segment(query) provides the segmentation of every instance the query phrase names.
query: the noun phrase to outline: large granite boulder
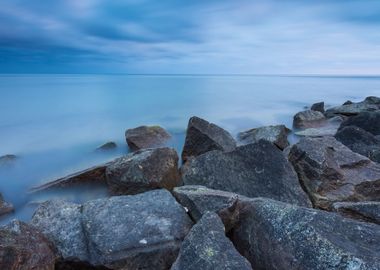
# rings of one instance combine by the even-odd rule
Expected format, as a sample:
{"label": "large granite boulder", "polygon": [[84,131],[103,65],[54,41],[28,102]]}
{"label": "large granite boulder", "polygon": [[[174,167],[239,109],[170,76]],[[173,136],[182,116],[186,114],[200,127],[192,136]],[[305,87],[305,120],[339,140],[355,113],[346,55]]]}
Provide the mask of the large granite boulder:
{"label": "large granite boulder", "polygon": [[214,269],[223,270],[245,270],[252,269],[250,263],[242,256],[238,253],[230,240],[225,236],[224,225],[216,213],[207,212],[200,220],[190,231],[183,242],[177,259],[171,268],[171,270],[216,270]]}
{"label": "large granite boulder", "polygon": [[351,117],[346,120],[341,124],[340,129],[341,129],[348,126],[355,126],[361,128],[366,131],[371,133],[376,136],[376,135],[380,135],[380,111],[376,111],[378,112],[364,112],[357,115]]}
{"label": "large granite boulder", "polygon": [[229,152],[216,151],[212,151],[199,156],[191,160],[182,167],[182,177],[185,185],[202,185],[214,189],[234,192],[249,197],[267,197],[304,206],[310,206],[309,199],[299,184],[297,176],[291,165],[286,159],[281,151],[271,143],[265,140],[260,140],[259,142],[238,147],[234,150]]}
{"label": "large granite boulder", "polygon": [[190,118],[187,129],[185,142],[182,154],[182,160],[185,161],[192,157],[195,157],[207,152],[214,150],[231,151],[236,148],[236,143],[232,136],[225,130],[218,126],[214,124],[210,123],[203,119],[194,116]]}
{"label": "large granite boulder", "polygon": [[5,201],[4,200],[1,193],[0,194],[0,216],[10,213],[14,211],[14,208],[12,204]]}
{"label": "large granite boulder", "polygon": [[315,207],[326,209],[330,208],[332,203],[340,201],[351,201],[380,200],[380,164],[375,163],[363,156],[353,152],[333,137],[312,138],[306,137],[301,139],[298,143],[292,146],[289,156],[289,158],[298,174],[300,180],[304,188],[308,193]]}
{"label": "large granite boulder", "polygon": [[365,202],[338,202],[333,204],[332,210],[337,212],[345,216],[353,218],[367,222],[375,223],[380,225],[380,202],[370,201]]}
{"label": "large granite boulder", "polygon": [[45,270],[54,270],[55,260],[56,262],[55,248],[43,234],[34,228],[22,222],[14,220],[9,224],[0,228],[0,269],[7,270],[28,270],[32,269]]}
{"label": "large granite boulder", "polygon": [[164,145],[171,137],[171,136],[166,130],[159,126],[142,126],[132,129],[128,129],[125,133],[126,140],[129,147],[132,151],[136,151],[141,149],[152,148]]}
{"label": "large granite boulder", "polygon": [[112,164],[107,167],[106,172],[108,186],[112,194],[118,195],[125,194],[135,194],[155,189],[162,188],[171,189],[181,184],[181,179],[178,168],[178,155],[174,148],[156,148],[152,149],[141,150],[115,160]]}
{"label": "large granite boulder", "polygon": [[307,128],[313,128],[318,127],[324,124],[326,120],[326,118],[322,112],[310,110],[306,110],[298,113],[294,116],[293,122],[293,126],[296,128],[302,129]]}
{"label": "large granite boulder", "polygon": [[371,270],[380,269],[380,226],[375,224],[359,222],[330,212],[300,207],[268,199],[259,198],[241,202],[239,206],[239,219],[229,237],[234,243],[239,252],[249,260],[253,269],[280,270],[298,269],[309,270],[342,269],[350,269]]}
{"label": "large granite boulder", "polygon": [[240,143],[244,145],[247,144],[254,143],[260,140],[260,139],[264,139],[273,143],[282,150],[290,145],[287,138],[290,131],[285,125],[277,125],[275,126],[266,126],[252,129],[242,132],[238,133],[238,139]]}
{"label": "large granite boulder", "polygon": [[335,136],[335,138],[353,151],[367,157],[373,161],[380,162],[380,140],[376,138],[373,134],[366,131],[358,127],[354,126],[346,126],[338,131]]}
{"label": "large granite boulder", "polygon": [[364,101],[356,103],[351,102],[347,102],[341,106],[334,107],[327,110],[326,109],[325,115],[328,117],[332,117],[336,115],[345,115],[349,116],[356,115],[363,112],[368,112],[375,111],[380,109],[380,98],[371,96],[372,97],[367,97]]}

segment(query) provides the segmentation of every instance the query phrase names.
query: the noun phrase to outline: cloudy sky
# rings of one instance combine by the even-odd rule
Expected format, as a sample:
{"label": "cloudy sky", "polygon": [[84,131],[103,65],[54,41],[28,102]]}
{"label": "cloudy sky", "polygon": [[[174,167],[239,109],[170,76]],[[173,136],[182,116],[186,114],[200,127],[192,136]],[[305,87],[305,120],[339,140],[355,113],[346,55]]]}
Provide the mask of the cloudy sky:
{"label": "cloudy sky", "polygon": [[374,0],[190,0],[54,0],[0,0],[0,73],[129,73],[214,74],[351,74],[363,75],[380,74],[380,0]]}

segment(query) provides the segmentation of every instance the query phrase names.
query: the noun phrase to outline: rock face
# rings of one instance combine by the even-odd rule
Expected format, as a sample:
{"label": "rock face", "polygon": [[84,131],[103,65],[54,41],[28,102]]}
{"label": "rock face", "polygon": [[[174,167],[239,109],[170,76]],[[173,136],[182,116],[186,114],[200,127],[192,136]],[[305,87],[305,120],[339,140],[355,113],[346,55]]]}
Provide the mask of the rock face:
{"label": "rock face", "polygon": [[346,126],[337,132],[335,138],[353,151],[367,157],[372,160],[376,162],[380,162],[380,141],[372,134],[358,127],[352,126]]}
{"label": "rock face", "polygon": [[232,232],[231,238],[238,250],[250,261],[253,269],[282,270],[297,269],[314,270],[337,269],[352,269],[371,270],[380,269],[380,225],[365,223],[342,217],[334,213],[301,207],[267,199],[254,199],[243,203],[239,207],[239,220]]}
{"label": "rock face", "polygon": [[170,270],[212,270],[217,269],[224,270],[245,270],[252,269],[249,262],[237,252],[230,240],[225,235],[224,226],[217,214],[209,212],[207,212],[191,230],[183,242],[178,257]]}
{"label": "rock face", "polygon": [[315,207],[326,209],[330,208],[332,203],[340,201],[349,201],[380,200],[380,165],[361,155],[355,153],[332,137],[313,138],[305,137],[292,147],[289,155],[289,159],[292,163],[304,188],[308,193]]}
{"label": "rock face", "polygon": [[32,269],[47,270],[55,270],[54,266],[56,258],[54,246],[44,237],[44,235],[34,228],[22,222],[16,220],[5,226],[0,228],[0,269],[7,269],[28,270]]}
{"label": "rock face", "polygon": [[214,124],[208,122],[200,118],[194,116],[190,118],[187,129],[186,137],[184,146],[182,154],[182,160],[185,161],[192,157],[195,157],[207,152],[214,150],[231,151],[236,148],[236,143],[232,136],[225,130]]}
{"label": "rock face", "polygon": [[243,132],[239,133],[238,136],[239,141],[243,144],[247,144],[254,143],[260,140],[260,139],[264,139],[273,143],[277,146],[282,150],[288,146],[289,146],[289,141],[288,143],[287,137],[290,132],[290,130],[283,125],[278,125],[274,126],[268,126],[256,128]]}
{"label": "rock face", "polygon": [[142,149],[148,148],[152,148],[163,145],[172,137],[166,130],[159,126],[141,126],[133,129],[128,129],[125,133],[126,140],[129,147],[132,151],[136,151]]}
{"label": "rock face", "polygon": [[380,202],[368,201],[370,202],[342,202],[334,203],[332,209],[337,212],[345,216],[353,218],[367,222],[375,223],[380,225]]}
{"label": "rock face", "polygon": [[324,106],[324,102],[317,102],[319,103],[315,103],[311,106],[311,110],[314,111],[318,111],[322,113],[326,112],[325,111]]}
{"label": "rock face", "polygon": [[186,185],[202,185],[214,189],[233,192],[250,197],[266,197],[300,205],[306,206],[310,205],[309,200],[299,184],[297,176],[291,165],[285,158],[282,152],[270,142],[262,140],[256,143],[237,147],[234,151],[229,152],[215,151],[206,153],[191,160],[182,167],[182,176],[183,180]]}
{"label": "rock face", "polygon": [[301,128],[301,129],[305,128],[309,128],[318,127],[322,125],[323,125],[326,120],[324,114],[318,111],[308,110],[297,113],[294,117],[293,122],[293,126],[296,128]]}
{"label": "rock face", "polygon": [[364,112],[368,112],[375,111],[380,109],[380,98],[376,97],[367,97],[364,101],[356,103],[351,102],[347,102],[341,106],[336,107],[326,110],[326,113],[325,113],[327,117],[332,117],[336,115],[346,115],[350,116],[358,114]]}
{"label": "rock face", "polygon": [[339,116],[335,116],[335,117],[329,119],[319,126],[315,128],[308,128],[301,130],[295,132],[296,135],[299,136],[318,137],[329,136],[334,136],[338,130],[340,126],[343,121],[343,118]]}
{"label": "rock face", "polygon": [[181,184],[181,180],[178,168],[178,156],[175,150],[171,148],[158,148],[154,149],[141,150],[115,160],[112,164],[107,167],[106,172],[108,186],[112,194],[120,195],[123,194],[135,194],[154,189],[162,188],[171,189]]}
{"label": "rock face", "polygon": [[349,118],[342,123],[340,129],[341,129],[347,126],[355,126],[361,128],[366,131],[371,133],[376,136],[380,134],[380,111],[376,112],[364,112],[357,115]]}
{"label": "rock face", "polygon": [[95,150],[99,151],[104,151],[111,150],[117,148],[117,144],[114,142],[108,142],[100,146]]}
{"label": "rock face", "polygon": [[4,201],[4,200],[1,193],[0,194],[0,216],[1,216],[14,211],[13,205]]}

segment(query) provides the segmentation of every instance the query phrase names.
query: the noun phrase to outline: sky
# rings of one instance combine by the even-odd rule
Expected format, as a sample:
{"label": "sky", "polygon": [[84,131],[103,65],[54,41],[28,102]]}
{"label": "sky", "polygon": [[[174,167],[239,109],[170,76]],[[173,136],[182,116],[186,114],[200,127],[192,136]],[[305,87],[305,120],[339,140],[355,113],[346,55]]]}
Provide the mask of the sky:
{"label": "sky", "polygon": [[197,0],[111,0],[0,0],[0,73],[118,73],[141,74],[310,74],[333,75],[380,75],[380,0]]}

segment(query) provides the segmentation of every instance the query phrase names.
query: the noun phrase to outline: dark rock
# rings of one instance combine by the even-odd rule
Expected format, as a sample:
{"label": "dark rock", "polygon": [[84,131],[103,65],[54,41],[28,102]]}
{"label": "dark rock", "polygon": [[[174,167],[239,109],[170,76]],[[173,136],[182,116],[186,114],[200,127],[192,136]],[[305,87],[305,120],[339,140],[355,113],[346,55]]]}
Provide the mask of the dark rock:
{"label": "dark rock", "polygon": [[115,160],[112,164],[107,167],[106,173],[108,186],[112,194],[120,195],[123,194],[135,194],[154,189],[162,188],[171,189],[181,184],[181,179],[178,168],[178,156],[175,150],[171,148],[157,148],[153,149],[141,150]]}
{"label": "dark rock", "polygon": [[322,124],[318,127],[314,128],[309,128],[297,131],[294,133],[298,136],[317,137],[330,136],[334,136],[339,128],[342,122],[343,122],[343,118],[340,116],[336,116],[327,120]]}
{"label": "dark rock", "polygon": [[333,204],[332,209],[333,210],[343,215],[348,217],[353,218],[367,222],[375,223],[380,225],[380,202],[369,201],[365,202],[338,202]]}
{"label": "dark rock", "polygon": [[163,145],[172,137],[166,130],[159,126],[141,126],[133,129],[128,129],[125,134],[127,143],[129,147],[132,151],[136,151],[142,149],[148,148],[152,148]]}
{"label": "dark rock", "polygon": [[317,102],[319,103],[315,103],[311,106],[311,110],[314,111],[318,111],[322,113],[326,112],[325,111],[324,104],[324,102]]}
{"label": "dark rock", "polygon": [[111,269],[104,266],[94,266],[87,262],[75,261],[57,261],[55,265],[55,270],[111,270]]}
{"label": "dark rock", "polygon": [[304,188],[308,193],[315,207],[329,209],[332,203],[339,201],[352,201],[375,200],[380,200],[380,165],[361,155],[355,153],[332,137],[311,138],[306,137],[301,139],[298,143],[292,146],[290,153],[289,158],[298,174],[300,180]]}
{"label": "dark rock", "polygon": [[229,236],[240,253],[250,261],[253,269],[282,270],[296,269],[313,270],[338,269],[352,269],[371,270],[380,269],[380,226],[375,224],[361,222],[345,218],[334,213],[291,205],[273,200],[259,198],[239,203],[239,221]]}
{"label": "dark rock", "polygon": [[317,111],[308,110],[297,113],[294,117],[293,122],[293,126],[296,128],[312,128],[319,127],[325,124],[326,119],[324,115],[324,114],[318,111]]}
{"label": "dark rock", "polygon": [[267,197],[279,200],[304,206],[310,205],[309,200],[299,184],[297,176],[291,165],[285,158],[281,150],[268,141],[260,140],[259,142],[238,147],[232,152],[213,151],[206,153],[191,160],[182,167],[182,174],[183,180],[186,185],[202,185],[210,188],[215,189],[233,192],[250,197]]}
{"label": "dark rock", "polygon": [[10,213],[14,211],[14,208],[12,204],[4,201],[4,200],[1,193],[0,194],[0,216]]}
{"label": "dark rock", "polygon": [[225,235],[224,226],[217,214],[209,212],[207,212],[200,220],[197,224],[193,226],[189,233],[183,241],[179,255],[171,270],[212,270],[216,269],[221,270],[231,270],[235,269],[237,270],[252,269],[249,262],[237,252],[230,240]]}
{"label": "dark rock", "polygon": [[0,227],[0,269],[7,270],[28,270],[32,269],[45,270],[55,270],[54,266],[56,258],[54,246],[44,237],[44,235],[34,228],[22,222],[14,220],[6,226]]}
{"label": "dark rock", "polygon": [[328,117],[332,117],[336,115],[346,115],[350,116],[358,114],[364,112],[368,112],[375,111],[380,109],[380,98],[376,97],[367,97],[364,101],[356,103],[349,101],[346,102],[341,106],[334,107],[327,110],[326,109],[325,115]]}
{"label": "dark rock", "polygon": [[380,141],[372,134],[358,127],[352,126],[347,126],[339,130],[335,136],[335,138],[353,151],[367,157],[372,160],[376,162],[380,162]]}
{"label": "dark rock", "polygon": [[117,144],[114,142],[108,142],[100,146],[95,150],[99,151],[103,151],[110,150],[117,148]]}
{"label": "dark rock", "polygon": [[247,131],[239,133],[238,136],[239,141],[244,145],[247,144],[254,143],[260,140],[260,139],[264,139],[273,143],[277,146],[282,150],[288,146],[289,146],[289,141],[288,143],[287,137],[290,132],[290,130],[283,125],[278,125],[274,126],[268,126],[251,129]]}
{"label": "dark rock", "polygon": [[9,155],[0,156],[0,166],[7,166],[12,164],[19,158],[15,155],[7,154]]}
{"label": "dark rock", "polygon": [[376,135],[380,135],[380,111],[376,112],[364,112],[357,115],[351,117],[346,120],[341,124],[340,129],[341,129],[347,126],[355,126],[363,129],[366,131],[371,133],[376,136]]}
{"label": "dark rock", "polygon": [[231,151],[236,148],[236,143],[232,136],[225,130],[214,124],[210,123],[203,119],[194,116],[190,118],[187,129],[186,137],[184,146],[182,154],[182,160],[185,161],[192,157],[195,157],[207,152],[214,150]]}

